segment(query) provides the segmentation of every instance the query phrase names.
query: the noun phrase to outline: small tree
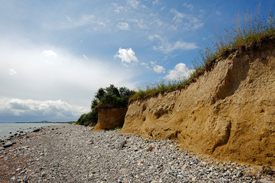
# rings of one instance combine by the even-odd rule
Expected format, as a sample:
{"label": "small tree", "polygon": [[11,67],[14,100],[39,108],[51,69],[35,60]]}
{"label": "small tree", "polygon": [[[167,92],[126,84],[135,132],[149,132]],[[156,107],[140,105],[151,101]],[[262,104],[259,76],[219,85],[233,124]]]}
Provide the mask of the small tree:
{"label": "small tree", "polygon": [[110,84],[110,86],[105,88],[105,90],[108,96],[109,95],[114,95],[118,97],[120,97],[120,94],[118,89],[112,84]]}
{"label": "small tree", "polygon": [[131,96],[135,94],[135,91],[129,89],[125,87],[118,88],[116,87],[112,84],[109,85],[111,86],[104,88],[99,88],[95,95],[95,96],[91,103],[91,112],[84,114],[78,119],[77,124],[84,125],[88,126],[91,122],[92,123],[96,124],[98,120],[98,107],[127,107],[128,105],[128,101]]}
{"label": "small tree", "polygon": [[99,100],[97,101],[101,101],[105,94],[106,93],[104,89],[103,88],[99,88],[98,92],[96,93],[95,98]]}
{"label": "small tree", "polygon": [[[104,90],[105,92],[103,98],[102,97],[97,106],[98,107],[127,107],[129,98],[136,92],[125,87],[118,88],[111,84],[110,86],[105,88]],[[96,95],[97,97],[97,94]]]}

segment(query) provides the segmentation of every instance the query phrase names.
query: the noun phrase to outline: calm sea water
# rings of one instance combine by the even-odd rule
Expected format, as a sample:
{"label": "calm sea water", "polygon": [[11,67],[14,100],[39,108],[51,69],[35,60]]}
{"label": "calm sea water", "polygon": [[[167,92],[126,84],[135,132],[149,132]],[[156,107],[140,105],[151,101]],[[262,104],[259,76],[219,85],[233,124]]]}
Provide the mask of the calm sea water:
{"label": "calm sea water", "polygon": [[0,138],[5,138],[10,135],[11,135],[10,133],[11,131],[13,135],[18,130],[26,132],[30,131],[35,127],[40,127],[47,126],[58,125],[62,125],[62,123],[0,123]]}

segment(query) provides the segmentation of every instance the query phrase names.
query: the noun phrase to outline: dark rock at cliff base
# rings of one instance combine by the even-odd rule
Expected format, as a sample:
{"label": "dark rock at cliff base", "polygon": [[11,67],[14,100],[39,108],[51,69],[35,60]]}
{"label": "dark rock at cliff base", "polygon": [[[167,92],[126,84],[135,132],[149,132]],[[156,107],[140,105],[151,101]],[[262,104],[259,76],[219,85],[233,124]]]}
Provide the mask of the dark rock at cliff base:
{"label": "dark rock at cliff base", "polygon": [[262,168],[262,172],[261,173],[265,175],[273,175],[274,174],[274,170],[270,169],[272,168],[270,167],[267,165],[268,166],[263,166]]}

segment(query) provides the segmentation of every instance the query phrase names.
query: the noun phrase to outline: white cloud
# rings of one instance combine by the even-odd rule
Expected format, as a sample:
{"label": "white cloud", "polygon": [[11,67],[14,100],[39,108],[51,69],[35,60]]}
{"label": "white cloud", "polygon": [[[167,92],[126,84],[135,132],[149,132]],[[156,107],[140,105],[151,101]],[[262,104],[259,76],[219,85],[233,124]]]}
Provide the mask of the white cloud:
{"label": "white cloud", "polygon": [[144,4],[140,6],[143,7],[141,8],[148,9]]}
{"label": "white cloud", "polygon": [[159,0],[156,0],[151,3],[153,4],[157,4]]}
{"label": "white cloud", "polygon": [[153,41],[155,39],[161,40],[160,41],[158,46],[153,46],[153,49],[159,51],[160,51],[167,54],[168,53],[172,52],[176,50],[187,50],[196,49],[197,47],[195,43],[190,43],[179,41],[178,41],[174,43],[170,43],[165,39],[158,35],[154,35],[147,38],[151,41]]}
{"label": "white cloud", "polygon": [[131,6],[136,9],[138,6],[140,2],[136,0],[127,0],[127,3]]}
{"label": "white cloud", "polygon": [[55,121],[67,121],[76,120],[82,114],[87,112],[87,109],[80,106],[71,105],[66,102],[59,100],[49,100],[43,101],[35,100],[27,99],[29,100],[24,100],[16,98],[0,98],[0,116],[2,116],[1,122],[11,122],[6,120],[15,121],[13,120],[22,121],[40,121],[44,120]]}
{"label": "white cloud", "polygon": [[139,28],[144,29],[148,29],[148,27],[143,21],[143,19],[137,20],[139,19],[130,19],[129,21],[136,23]]}
{"label": "white cloud", "polygon": [[181,13],[174,9],[171,9],[170,12],[175,14],[174,19],[173,17],[173,22],[174,20],[177,24],[178,23],[182,22],[182,19],[188,15]]}
{"label": "white cloud", "polygon": [[111,4],[114,6],[115,10],[114,9],[115,13],[119,13],[125,9],[123,6],[119,6],[118,4],[114,3]]}
{"label": "white cloud", "polygon": [[185,4],[182,5],[188,8],[192,11],[194,7],[192,4],[183,3]]}
{"label": "white cloud", "polygon": [[165,68],[162,66],[158,65],[154,65],[154,71],[158,73],[165,73]]}
{"label": "white cloud", "polygon": [[192,15],[188,14],[181,13],[174,9],[172,9],[171,8],[170,13],[172,13],[176,16],[173,17],[173,21],[175,22],[176,28],[179,28],[183,30],[189,30],[201,28],[204,25],[199,19]]}
{"label": "white cloud", "polygon": [[143,62],[140,64],[144,66],[148,69],[150,69],[149,65],[146,63]]}
{"label": "white cloud", "polygon": [[127,49],[123,49],[119,48],[119,50],[114,56],[114,58],[120,58],[122,63],[122,64],[126,66],[126,63],[137,62],[138,62],[138,60],[136,56],[135,57],[135,53],[131,48]]}
{"label": "white cloud", "polygon": [[152,65],[153,69],[155,72],[160,74],[161,73],[165,73],[165,68],[162,66],[156,64],[156,62],[151,61],[150,64]]}
{"label": "white cloud", "polygon": [[181,63],[177,64],[174,68],[174,69],[168,71],[169,74],[164,77],[164,79],[175,80],[179,80],[188,79],[190,76],[194,71],[193,69],[188,69],[184,63]]}
{"label": "white cloud", "polygon": [[[53,30],[72,29],[73,29],[85,26],[87,27],[91,25],[92,25],[92,29],[97,30],[101,28],[105,28],[108,24],[109,20],[105,18],[101,17],[96,17],[95,15],[89,14],[83,14],[85,15],[77,16],[72,16],[66,15],[63,19],[63,17],[56,20],[54,20],[47,22],[42,22],[42,24],[43,28]],[[86,28],[86,30],[90,30],[91,29]]]}
{"label": "white cloud", "polygon": [[122,30],[130,30],[130,27],[128,23],[126,22],[119,22],[117,25],[118,28]]}
{"label": "white cloud", "polygon": [[15,70],[13,69],[9,69],[9,74],[12,76],[16,74],[17,74]]}
{"label": "white cloud", "polygon": [[87,60],[91,60],[85,55],[82,56]]}
{"label": "white cloud", "polygon": [[57,55],[54,51],[50,50],[44,50],[42,53],[42,54],[50,56],[57,56]]}
{"label": "white cloud", "polygon": [[216,11],[216,13],[217,15],[221,15],[221,12],[220,11]]}
{"label": "white cloud", "polygon": [[91,23],[95,21],[95,16],[93,15],[83,15],[78,19],[74,19],[67,15],[66,18],[71,24],[70,23],[71,27],[75,28],[76,27],[80,27]]}

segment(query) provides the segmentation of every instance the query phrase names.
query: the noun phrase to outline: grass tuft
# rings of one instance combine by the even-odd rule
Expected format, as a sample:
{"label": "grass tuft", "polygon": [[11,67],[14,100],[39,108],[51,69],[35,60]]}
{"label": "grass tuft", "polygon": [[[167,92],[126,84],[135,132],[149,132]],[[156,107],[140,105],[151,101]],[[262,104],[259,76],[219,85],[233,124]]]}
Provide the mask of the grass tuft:
{"label": "grass tuft", "polygon": [[146,84],[145,89],[138,88],[138,90],[131,98],[131,100],[148,96],[161,92],[169,91],[170,90],[174,90],[181,86],[181,85],[187,81],[186,79],[177,79],[179,80],[167,81],[163,80],[155,83],[153,84]]}

